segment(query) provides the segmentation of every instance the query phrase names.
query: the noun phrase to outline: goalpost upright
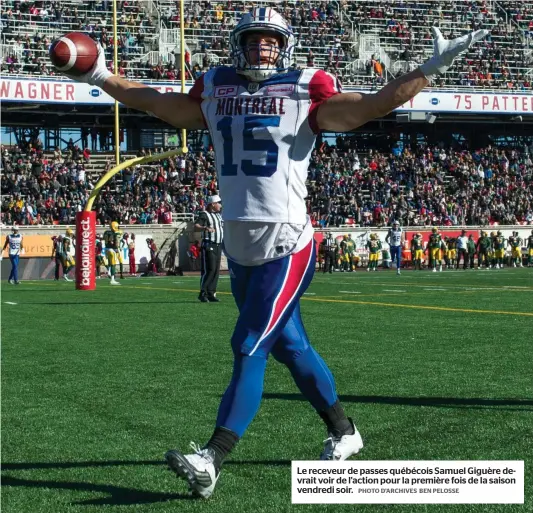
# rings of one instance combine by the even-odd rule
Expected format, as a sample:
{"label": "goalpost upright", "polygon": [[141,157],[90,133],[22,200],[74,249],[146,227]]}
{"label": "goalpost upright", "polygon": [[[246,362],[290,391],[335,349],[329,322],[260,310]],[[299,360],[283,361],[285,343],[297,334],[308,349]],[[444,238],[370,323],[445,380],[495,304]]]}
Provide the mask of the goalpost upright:
{"label": "goalpost upright", "polygon": [[[114,176],[121,171],[130,166],[139,165],[188,153],[186,129],[181,129],[181,148],[157,154],[129,159],[123,163],[119,163],[120,155],[119,149],[120,145],[119,134],[119,115],[118,102],[115,100],[115,134],[116,166],[111,169],[100,178],[91,193],[83,211],[76,214],[76,288],[80,290],[94,290],[96,286],[95,248],[96,240],[96,214],[92,209],[94,202],[104,185]],[[185,64],[184,12],[184,0],[180,0],[180,52],[181,74],[181,92],[185,94],[185,77],[186,73]],[[116,0],[113,0],[114,62],[115,74],[118,74],[117,31]]]}

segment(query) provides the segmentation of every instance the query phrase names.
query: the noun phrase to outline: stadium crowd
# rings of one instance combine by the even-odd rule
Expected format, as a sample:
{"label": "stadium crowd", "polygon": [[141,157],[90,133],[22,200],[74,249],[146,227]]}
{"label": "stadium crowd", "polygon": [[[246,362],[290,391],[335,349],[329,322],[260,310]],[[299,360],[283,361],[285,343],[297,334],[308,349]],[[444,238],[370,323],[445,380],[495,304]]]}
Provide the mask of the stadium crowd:
{"label": "stadium crowd", "polygon": [[[398,76],[424,61],[431,54],[432,40],[429,27],[439,25],[445,37],[455,37],[468,30],[486,28],[491,33],[485,40],[470,51],[465,60],[434,82],[435,87],[469,87],[524,91],[531,90],[531,81],[526,73],[531,62],[526,43],[533,37],[532,2],[500,1],[497,5],[483,0],[428,2],[399,2],[301,1],[285,0],[276,4],[276,8],[290,21],[296,36],[295,66],[320,67],[339,76],[344,84],[378,88],[393,76]],[[49,63],[47,51],[54,37],[73,30],[87,32],[103,45],[108,64],[111,70],[113,51],[111,1],[93,0],[84,3],[72,1],[24,1],[6,0],[1,7],[1,28],[5,44],[1,68],[3,73],[49,76],[57,74]],[[148,4],[122,0],[118,2],[119,73],[130,78],[173,81],[180,80],[179,59],[174,51],[159,48],[159,27],[179,28],[179,4],[171,0],[155,0],[151,5],[156,8],[148,12]],[[229,63],[229,33],[242,13],[252,7],[252,2],[241,0],[218,2],[199,0],[185,4],[186,54],[186,79],[196,78],[212,66]],[[361,38],[367,34],[380,40],[375,54],[367,55],[361,48]],[[159,60],[154,61],[153,52],[159,52]]]}
{"label": "stadium crowd", "polygon": [[[404,226],[518,224],[533,224],[533,147],[515,148],[487,147],[472,151],[457,148],[421,146],[414,148],[397,144],[389,153],[375,151],[359,152],[350,138],[338,138],[336,146],[325,143],[313,153],[309,167],[307,208],[315,226],[330,227],[344,225],[385,226],[398,219]],[[2,147],[2,223],[7,224],[73,224],[76,212],[82,209],[100,174],[86,172],[92,152],[70,141],[64,150],[57,148],[52,154],[44,153],[37,139],[26,147]],[[94,204],[98,220],[102,225],[116,219],[122,224],[171,223],[173,213],[195,213],[205,207],[205,199],[217,190],[213,150],[210,146],[204,151],[191,151],[187,156],[168,159],[157,164],[127,168],[107,185]],[[108,158],[105,171],[113,166],[112,159]]]}

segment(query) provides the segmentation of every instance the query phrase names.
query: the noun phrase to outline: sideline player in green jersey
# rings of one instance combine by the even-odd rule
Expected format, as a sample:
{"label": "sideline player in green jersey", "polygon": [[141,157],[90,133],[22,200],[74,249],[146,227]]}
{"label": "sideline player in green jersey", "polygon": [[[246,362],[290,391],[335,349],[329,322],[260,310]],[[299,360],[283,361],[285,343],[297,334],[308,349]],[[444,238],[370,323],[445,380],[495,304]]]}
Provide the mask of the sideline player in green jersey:
{"label": "sideline player in green jersey", "polygon": [[426,250],[429,254],[430,265],[432,266],[432,271],[437,273],[437,261],[439,268],[439,272],[442,272],[441,247],[443,243],[442,237],[437,227],[433,227]]}
{"label": "sideline player in green jersey", "polygon": [[349,272],[354,272],[356,267],[356,262],[355,257],[356,247],[355,243],[352,239],[350,234],[348,234],[346,242],[345,249],[347,255],[347,259],[348,267]]}
{"label": "sideline player in green jersey", "polygon": [[529,267],[533,266],[533,230],[532,230],[530,235],[527,240],[528,258],[528,267]]}
{"label": "sideline player in green jersey", "polygon": [[494,249],[495,269],[503,268],[504,259],[505,255],[505,251],[506,241],[501,230],[500,229],[497,233],[493,243]]}
{"label": "sideline player in green jersey", "polygon": [[106,254],[110,270],[111,277],[110,282],[111,285],[121,285],[115,278],[116,270],[116,265],[119,260],[119,252],[122,233],[119,229],[119,225],[117,221],[110,222],[110,229],[104,232],[104,239],[106,250]]}
{"label": "sideline player in green jersey", "polygon": [[489,270],[491,266],[490,256],[492,249],[492,241],[487,232],[485,231],[481,231],[480,237],[477,242],[478,264],[478,269],[480,269],[485,265],[486,269]]}
{"label": "sideline player in green jersey", "polygon": [[379,254],[381,250],[382,246],[377,234],[372,232],[366,246],[369,251],[369,261],[367,271],[377,271],[377,269],[379,258]]}
{"label": "sideline player in green jersey", "polygon": [[512,236],[508,239],[508,243],[511,249],[511,260],[513,264],[513,267],[523,267],[522,260],[522,246],[523,240],[519,235],[519,231],[513,231]]}
{"label": "sideline player in green jersey", "polygon": [[416,270],[418,265],[418,270],[422,270],[422,261],[424,253],[422,233],[416,233],[413,237],[411,241],[411,252],[414,264],[414,269]]}

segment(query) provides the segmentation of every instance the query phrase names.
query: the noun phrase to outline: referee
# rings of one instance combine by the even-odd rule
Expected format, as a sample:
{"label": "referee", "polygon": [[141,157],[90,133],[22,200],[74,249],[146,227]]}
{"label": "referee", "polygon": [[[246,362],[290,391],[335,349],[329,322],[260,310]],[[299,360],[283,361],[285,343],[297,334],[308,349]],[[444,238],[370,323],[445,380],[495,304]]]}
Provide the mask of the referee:
{"label": "referee", "polygon": [[217,194],[207,199],[207,210],[200,213],[197,218],[195,224],[195,229],[202,232],[201,257],[201,272],[200,293],[198,299],[202,302],[217,302],[221,301],[216,297],[216,290],[218,281],[222,250],[223,232],[223,228],[222,219],[220,214],[221,206],[221,199]]}

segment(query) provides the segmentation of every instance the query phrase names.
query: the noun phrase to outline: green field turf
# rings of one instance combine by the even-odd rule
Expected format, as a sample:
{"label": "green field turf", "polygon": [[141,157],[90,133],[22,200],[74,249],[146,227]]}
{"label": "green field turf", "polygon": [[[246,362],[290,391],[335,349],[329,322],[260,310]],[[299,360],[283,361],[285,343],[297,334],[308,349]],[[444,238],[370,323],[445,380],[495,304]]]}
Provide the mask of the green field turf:
{"label": "green field turf", "polygon": [[263,405],[246,435],[227,461],[213,497],[206,501],[190,500],[186,487],[161,462],[168,448],[187,449],[189,441],[204,443],[211,434],[220,397],[229,381],[232,361],[229,342],[236,315],[227,277],[221,277],[218,305],[197,303],[198,277],[124,279],[121,287],[111,287],[102,279],[96,292],[77,292],[72,283],[26,282],[17,287],[2,283],[2,487],[2,510],[9,513],[68,512],[140,512],[250,513],[299,511],[358,512],[533,512],[533,395],[532,362],[533,322],[533,269],[506,269],[498,271],[406,272],[399,278],[393,272],[317,275],[302,302],[302,312],[310,338],[334,372],[340,397],[365,439],[365,448],[357,458],[372,460],[526,460],[525,505],[421,505],[291,506],[290,484],[291,460],[317,459],[325,434],[321,420],[297,392],[286,369],[272,360],[268,366]]}

